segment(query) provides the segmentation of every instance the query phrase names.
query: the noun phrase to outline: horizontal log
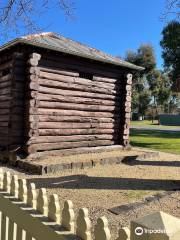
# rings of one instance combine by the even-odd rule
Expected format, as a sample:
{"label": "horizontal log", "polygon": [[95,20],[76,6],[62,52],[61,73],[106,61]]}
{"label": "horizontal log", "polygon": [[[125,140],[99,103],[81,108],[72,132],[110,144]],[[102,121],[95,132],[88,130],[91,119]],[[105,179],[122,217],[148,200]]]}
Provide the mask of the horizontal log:
{"label": "horizontal log", "polygon": [[41,136],[59,136],[74,135],[91,134],[117,134],[121,131],[118,129],[38,129],[38,135]]}
{"label": "horizontal log", "polygon": [[12,80],[13,79],[13,75],[10,73],[4,76],[1,76],[0,79],[1,84],[3,82],[8,82]]}
{"label": "horizontal log", "polygon": [[117,135],[113,136],[112,134],[104,135],[106,134],[102,134],[100,135],[81,135],[63,136],[45,136],[33,137],[27,142],[27,146],[28,145],[39,143],[50,143],[67,142],[87,141],[104,140],[113,140],[118,139],[118,137]]}
{"label": "horizontal log", "polygon": [[10,113],[10,109],[1,109],[0,107],[0,118],[2,115],[6,115]]}
{"label": "horizontal log", "polygon": [[9,120],[9,115],[0,115],[0,122],[8,122]]}
{"label": "horizontal log", "polygon": [[54,73],[63,75],[68,76],[79,77],[79,73],[74,71],[62,69],[61,70],[57,68],[57,69],[55,68],[51,69],[53,68],[43,67],[39,67],[39,70],[43,72]]}
{"label": "horizontal log", "polygon": [[12,68],[13,64],[13,60],[6,62],[2,64],[0,64],[0,71],[10,68]]}
{"label": "horizontal log", "polygon": [[12,114],[14,115],[12,116],[8,114],[6,115],[0,115],[0,122],[8,122],[11,118],[13,122],[18,122],[23,121],[23,116],[19,115]]}
{"label": "horizontal log", "polygon": [[11,81],[1,82],[0,80],[0,89],[7,88],[9,88],[11,85]]}
{"label": "horizontal log", "polygon": [[5,137],[0,137],[0,147],[5,147],[6,145],[6,148],[9,144],[9,139]]}
{"label": "horizontal log", "polygon": [[115,141],[111,140],[97,140],[95,141],[88,141],[74,142],[70,142],[52,143],[34,144],[26,147],[26,151],[29,153],[33,153],[37,151],[51,150],[62,149],[67,149],[83,147],[91,147],[102,146],[111,145],[115,144]]}
{"label": "horizontal log", "polygon": [[0,136],[1,134],[5,134],[5,135],[9,132],[9,128],[7,127],[0,127]]}
{"label": "horizontal log", "polygon": [[98,82],[108,83],[113,84],[121,84],[121,80],[116,78],[111,78],[96,76],[94,74],[93,79],[94,80],[96,80]]}
{"label": "horizontal log", "polygon": [[29,117],[29,121],[32,122],[36,121],[45,122],[83,122],[100,122],[109,123],[118,122],[120,119],[118,115],[118,117],[110,118],[103,118],[87,117],[69,116],[60,116],[42,115],[30,115]]}
{"label": "horizontal log", "polygon": [[[0,101],[9,101],[13,98],[10,96],[10,94],[7,95],[0,95]],[[0,93],[1,94],[1,90]]]}
{"label": "horizontal log", "polygon": [[36,84],[31,83],[30,85],[30,89],[35,90],[37,90],[41,93],[45,93],[55,95],[62,95],[62,94],[66,96],[73,96],[89,98],[99,99],[112,100],[117,99],[117,100],[121,98],[121,94],[117,95],[112,95],[101,93],[96,93],[84,91],[73,90],[65,89],[58,89],[49,87],[39,86]]}
{"label": "horizontal log", "polygon": [[53,80],[62,82],[70,84],[85,85],[89,87],[97,87],[101,88],[114,90],[119,88],[120,90],[120,85],[118,84],[103,83],[99,83],[95,81],[83,78],[77,77],[66,76],[58,74],[50,73],[41,71],[40,74],[40,78],[51,80]]}
{"label": "horizontal log", "polygon": [[11,94],[11,89],[9,88],[7,89],[0,89],[0,93],[1,97],[2,95],[6,95]]}
{"label": "horizontal log", "polygon": [[9,101],[1,101],[0,104],[0,109],[6,109],[10,108],[11,102]]}
{"label": "horizontal log", "polygon": [[0,127],[8,127],[9,123],[6,121],[0,121]]}
{"label": "horizontal log", "polygon": [[82,97],[68,96],[66,96],[62,91],[62,94],[60,95],[47,94],[37,93],[31,92],[31,97],[36,99],[40,101],[40,100],[52,102],[64,102],[79,103],[95,105],[102,105],[113,106],[121,104],[116,100],[117,101],[113,100],[95,99]]}
{"label": "horizontal log", "polygon": [[51,80],[50,80],[39,78],[39,80],[38,82],[40,86],[44,86],[46,87],[62,89],[73,90],[87,91],[88,92],[101,93],[109,95],[115,95],[119,94],[119,91],[114,90],[110,89],[106,89],[102,87],[98,87],[81,85],[75,84],[67,83]]}
{"label": "horizontal log", "polygon": [[[36,114],[43,115],[61,116],[74,116],[91,117],[110,117],[119,116],[119,114],[117,114],[110,112],[93,112],[72,110],[56,109],[48,109],[38,108]],[[33,114],[34,112],[34,108],[30,109],[30,114]]]}
{"label": "horizontal log", "polygon": [[[38,125],[39,129],[68,129],[66,128],[76,129],[97,128],[109,129],[114,128],[118,128],[120,127],[118,123],[84,123],[64,122],[39,122]],[[33,128],[36,123],[30,123],[30,127]],[[36,129],[36,126],[35,127]]]}
{"label": "horizontal log", "polygon": [[97,105],[83,104],[65,103],[57,102],[39,101],[39,102],[36,106],[41,108],[52,109],[58,109],[81,110],[89,111],[106,112],[112,112],[119,111],[120,113],[120,108],[116,106],[109,106]]}
{"label": "horizontal log", "polygon": [[1,101],[0,104],[0,108],[6,109],[7,108],[14,107],[18,106],[17,107],[19,106],[22,107],[24,103],[22,103],[24,102],[17,99],[16,99],[13,101],[8,100],[10,101],[5,100],[7,101]]}

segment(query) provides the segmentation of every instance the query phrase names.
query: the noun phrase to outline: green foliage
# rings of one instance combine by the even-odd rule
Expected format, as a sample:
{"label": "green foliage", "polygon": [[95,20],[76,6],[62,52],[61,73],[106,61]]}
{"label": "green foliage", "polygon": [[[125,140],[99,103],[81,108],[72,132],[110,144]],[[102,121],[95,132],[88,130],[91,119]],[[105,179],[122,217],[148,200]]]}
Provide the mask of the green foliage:
{"label": "green foliage", "polygon": [[143,73],[148,73],[155,68],[156,64],[156,61],[153,47],[151,45],[147,44],[142,44],[137,51],[138,52],[130,51],[132,50],[127,51],[125,59],[130,62],[140,66],[144,67],[145,69]]}
{"label": "green foliage", "polygon": [[162,32],[162,36],[163,36],[161,41],[160,44],[163,49],[162,58],[163,56],[164,61],[164,65],[167,71],[169,72],[173,83],[175,83],[180,76],[180,22],[176,21],[170,21],[164,28]]}
{"label": "green foliage", "polygon": [[138,57],[139,65],[144,67],[145,68],[144,73],[148,74],[151,71],[156,67],[156,61],[153,47],[151,45],[145,44],[146,45],[141,45],[137,52]]}
{"label": "green foliage", "polygon": [[151,96],[149,91],[146,89],[144,91],[143,90],[141,94],[139,94],[138,102],[139,100],[139,113],[144,116],[151,100]]}
{"label": "green foliage", "polygon": [[132,51],[128,51],[126,55],[126,60],[137,65],[143,66],[145,69],[143,73],[135,73],[133,82],[132,101],[132,112],[136,112],[140,115],[144,116],[151,105],[152,111],[152,115],[157,115],[160,113],[168,112],[173,112],[176,108],[177,104],[177,100],[176,96],[172,94],[171,88],[171,84],[172,86],[171,80],[168,75],[157,69],[156,68],[156,60],[153,48],[151,45],[145,44],[141,45],[137,52]]}
{"label": "green foliage", "polygon": [[126,61],[128,61],[137,65],[143,66],[146,69],[142,72],[141,72],[134,74],[132,98],[132,111],[134,112],[138,112],[139,115],[145,115],[146,110],[147,110],[151,100],[151,97],[150,92],[147,87],[147,82],[145,77],[149,72],[153,70],[156,65],[156,63],[154,51],[152,46],[147,44],[142,44],[136,52],[129,50],[126,55]]}

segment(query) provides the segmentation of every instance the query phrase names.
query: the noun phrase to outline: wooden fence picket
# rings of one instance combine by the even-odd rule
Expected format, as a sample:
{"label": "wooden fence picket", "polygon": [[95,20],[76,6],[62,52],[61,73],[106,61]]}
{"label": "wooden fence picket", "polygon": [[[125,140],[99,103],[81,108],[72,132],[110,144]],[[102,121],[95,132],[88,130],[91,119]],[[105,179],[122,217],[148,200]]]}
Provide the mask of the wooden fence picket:
{"label": "wooden fence picket", "polygon": [[57,223],[58,224],[60,224],[61,215],[60,214],[60,206],[59,199],[57,194],[54,194],[50,196],[50,200],[48,208],[48,215],[49,219],[50,219]]}
{"label": "wooden fence picket", "polygon": [[9,219],[9,223],[8,236],[8,240],[14,240],[14,225],[15,225],[13,221]]}
{"label": "wooden fence picket", "polygon": [[130,232],[129,228],[126,227],[119,230],[119,231],[117,240],[130,240]]}
{"label": "wooden fence picket", "polygon": [[110,240],[111,238],[111,236],[110,231],[108,226],[108,222],[107,218],[103,216],[104,217],[98,218],[97,223],[95,227],[94,233],[95,237],[95,240]]}
{"label": "wooden fence picket", "polygon": [[2,190],[3,189],[3,185],[4,173],[2,169],[0,167],[0,189]]}
{"label": "wooden fence picket", "polygon": [[79,213],[77,219],[77,228],[76,232],[77,236],[79,236],[81,239],[86,240],[92,240],[91,231],[91,222],[88,215],[88,210],[87,208],[83,208],[79,210]]}
{"label": "wooden fence picket", "polygon": [[37,208],[37,193],[36,188],[34,183],[30,183],[28,190],[27,199],[27,204],[33,208],[35,211]]}
{"label": "wooden fence picket", "polygon": [[62,211],[62,226],[63,226],[69,231],[73,233],[74,233],[75,229],[75,216],[73,208],[73,204],[72,201],[68,200],[66,201],[65,201],[63,210]]}
{"label": "wooden fence picket", "polygon": [[26,179],[19,179],[19,192],[18,197],[23,203],[27,203],[27,183]]}
{"label": "wooden fence picket", "polygon": [[1,239],[0,237],[1,240],[5,240],[7,236],[8,226],[8,219],[5,214],[2,213],[1,220]]}
{"label": "wooden fence picket", "polygon": [[45,188],[41,188],[39,191],[39,193],[37,199],[37,210],[45,216],[48,216],[48,200],[46,190]]}
{"label": "wooden fence picket", "polygon": [[4,190],[8,193],[10,193],[11,185],[10,187],[11,181],[11,176],[9,172],[5,172],[4,174],[3,185],[3,190]]}
{"label": "wooden fence picket", "polygon": [[18,198],[19,189],[18,176],[17,175],[13,175],[11,181],[11,187],[10,191],[11,195],[12,195],[16,198]]}

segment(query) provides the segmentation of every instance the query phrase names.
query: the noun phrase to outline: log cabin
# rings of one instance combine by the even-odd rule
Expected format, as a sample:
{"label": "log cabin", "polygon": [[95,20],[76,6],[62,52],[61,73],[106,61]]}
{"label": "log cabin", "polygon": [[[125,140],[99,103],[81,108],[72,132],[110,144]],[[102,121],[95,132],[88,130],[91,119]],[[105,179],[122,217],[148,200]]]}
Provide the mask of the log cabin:
{"label": "log cabin", "polygon": [[16,39],[0,47],[0,149],[5,151],[22,152],[28,155],[44,151],[50,152],[56,150],[70,149],[88,147],[118,145],[129,146],[129,129],[131,110],[131,91],[132,77],[133,73],[143,70],[143,68],[127,62],[85,45],[54,33],[43,33],[39,34],[30,35]]}

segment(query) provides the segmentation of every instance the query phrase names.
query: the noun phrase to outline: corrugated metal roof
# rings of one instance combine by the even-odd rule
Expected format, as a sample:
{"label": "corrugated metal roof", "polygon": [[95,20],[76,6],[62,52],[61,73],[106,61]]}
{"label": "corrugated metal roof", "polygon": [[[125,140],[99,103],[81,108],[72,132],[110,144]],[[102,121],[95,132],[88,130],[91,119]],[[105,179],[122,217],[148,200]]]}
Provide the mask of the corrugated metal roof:
{"label": "corrugated metal roof", "polygon": [[112,56],[96,49],[72,40],[68,38],[66,38],[60,35],[53,33],[49,32],[51,33],[45,33],[30,35],[25,36],[14,40],[0,47],[0,51],[4,51],[3,50],[15,45],[19,43],[22,43],[39,47],[53,50],[86,58],[112,64],[115,65],[126,67],[132,69],[139,70],[143,70],[144,68],[135,65]]}

